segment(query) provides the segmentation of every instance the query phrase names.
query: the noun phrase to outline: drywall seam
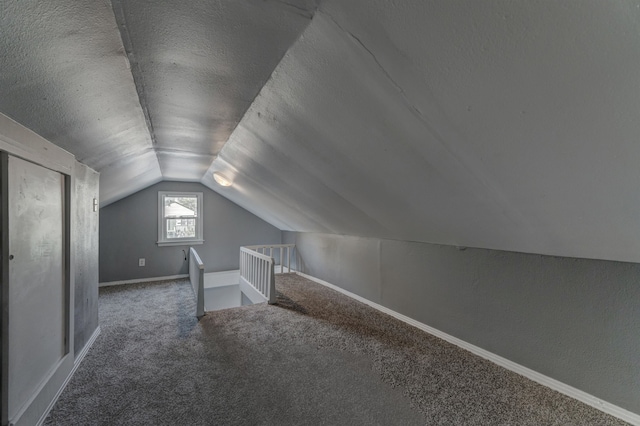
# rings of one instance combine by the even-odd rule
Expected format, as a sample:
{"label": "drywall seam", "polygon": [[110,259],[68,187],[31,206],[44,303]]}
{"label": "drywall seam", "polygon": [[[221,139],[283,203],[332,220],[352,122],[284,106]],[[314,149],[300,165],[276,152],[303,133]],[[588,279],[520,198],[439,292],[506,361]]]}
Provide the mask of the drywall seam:
{"label": "drywall seam", "polygon": [[75,372],[79,366],[101,332],[100,326],[98,326],[82,350],[74,361],[74,365],[71,371],[62,385],[39,420],[36,424],[36,426],[41,426],[58,400],[60,396],[73,376]]}
{"label": "drywall seam", "polygon": [[298,271],[293,271],[298,275],[339,292],[404,322],[430,334],[431,334],[509,370],[521,375],[542,385],[575,399],[599,410],[637,426],[640,426],[640,415],[631,412],[550,377],[544,375],[493,353],[436,329],[390,309],[343,289],[335,285],[315,277]]}
{"label": "drywall seam", "polygon": [[128,280],[119,281],[115,281],[105,282],[99,283],[99,287],[106,287],[110,286],[131,284],[148,282],[161,281],[172,280],[184,278],[188,278],[190,276],[187,274],[181,274],[168,276],[145,278]]}

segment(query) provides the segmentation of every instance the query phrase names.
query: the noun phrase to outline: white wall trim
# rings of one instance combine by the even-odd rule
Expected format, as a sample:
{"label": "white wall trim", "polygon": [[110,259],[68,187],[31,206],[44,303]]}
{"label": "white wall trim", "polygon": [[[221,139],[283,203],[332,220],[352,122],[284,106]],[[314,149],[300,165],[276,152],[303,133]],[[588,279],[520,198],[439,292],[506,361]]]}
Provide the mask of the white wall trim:
{"label": "white wall trim", "polygon": [[188,278],[190,276],[187,274],[181,274],[179,275],[166,276],[158,277],[154,277],[137,279],[118,281],[105,282],[99,283],[99,287],[105,287],[110,286],[131,284],[149,282],[159,281],[172,280],[184,278]]}
{"label": "white wall trim", "polygon": [[640,415],[629,411],[605,401],[578,389],[516,363],[486,350],[455,337],[392,310],[341,288],[335,285],[310,275],[295,270],[298,275],[339,292],[417,328],[442,339],[457,346],[538,383],[584,403],[606,413],[635,425],[640,425]]}
{"label": "white wall trim", "polygon": [[101,328],[99,325],[78,355],[74,362],[74,368],[71,374],[73,374],[80,364],[93,345],[95,341],[101,332]]}
{"label": "white wall trim", "polygon": [[55,405],[60,396],[73,376],[75,372],[90,349],[101,332],[100,326],[98,326],[92,335],[74,361],[74,365],[71,371],[60,388],[39,420],[35,425],[40,426],[44,423],[51,410]]}
{"label": "white wall trim", "polygon": [[41,136],[10,118],[5,115],[0,113],[0,150],[6,151],[10,154],[38,164],[42,166],[59,172],[68,175],[72,177],[75,165],[75,156],[62,148],[48,141]]}
{"label": "white wall trim", "polygon": [[[203,192],[173,191],[158,191],[158,239],[157,244],[160,246],[187,245],[204,244],[203,229],[204,225],[203,206]],[[164,222],[168,219],[165,215],[165,197],[195,197],[197,200],[197,214],[195,217],[195,237],[191,238],[179,238],[171,239],[166,235],[167,227]]]}

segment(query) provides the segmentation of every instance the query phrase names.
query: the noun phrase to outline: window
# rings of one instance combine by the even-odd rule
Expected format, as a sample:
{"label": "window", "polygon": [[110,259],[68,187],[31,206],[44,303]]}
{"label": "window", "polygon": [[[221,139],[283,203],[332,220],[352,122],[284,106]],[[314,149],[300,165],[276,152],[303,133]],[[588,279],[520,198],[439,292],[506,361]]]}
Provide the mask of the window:
{"label": "window", "polygon": [[203,244],[202,207],[202,193],[192,192],[172,192],[158,191],[158,209],[159,213],[158,230],[158,240],[157,244],[161,246],[174,245]]}

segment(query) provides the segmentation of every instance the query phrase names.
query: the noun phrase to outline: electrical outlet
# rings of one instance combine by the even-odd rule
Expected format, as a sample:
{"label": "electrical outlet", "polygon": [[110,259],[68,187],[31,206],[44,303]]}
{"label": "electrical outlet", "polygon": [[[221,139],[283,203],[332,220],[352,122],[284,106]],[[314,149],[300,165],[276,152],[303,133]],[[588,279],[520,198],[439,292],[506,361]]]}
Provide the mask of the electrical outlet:
{"label": "electrical outlet", "polygon": [[145,258],[139,258],[139,265],[140,267],[145,266],[146,261]]}

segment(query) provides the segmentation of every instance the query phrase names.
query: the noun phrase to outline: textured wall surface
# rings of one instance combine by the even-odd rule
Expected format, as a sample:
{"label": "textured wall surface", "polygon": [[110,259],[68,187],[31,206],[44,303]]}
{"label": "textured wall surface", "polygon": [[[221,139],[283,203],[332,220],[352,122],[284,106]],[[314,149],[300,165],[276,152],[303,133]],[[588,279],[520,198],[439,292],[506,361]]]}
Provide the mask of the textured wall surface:
{"label": "textured wall surface", "polygon": [[[204,263],[207,272],[239,269],[239,248],[243,245],[280,243],[281,233],[278,229],[228,200],[198,183],[174,182],[162,182],[103,208],[100,211],[100,282],[104,282],[176,275],[188,273],[188,264],[184,259],[183,250],[188,252],[188,246],[168,246],[160,247],[156,244],[158,236],[158,191],[180,191],[203,192],[204,200],[203,210],[204,222],[204,244],[194,246]],[[138,258],[146,258],[146,267],[138,267]]]}
{"label": "textured wall surface", "polygon": [[[33,233],[38,227],[53,230],[58,226],[63,226],[59,219],[48,228],[47,221],[54,217],[53,212],[62,213],[60,203],[47,203],[60,187],[50,175],[60,176],[54,171],[73,176],[70,201],[72,206],[69,212],[70,229],[64,228],[72,234],[69,243],[70,259],[71,280],[73,291],[69,329],[73,331],[70,353],[44,371],[45,380],[37,380],[35,391],[26,396],[28,403],[20,408],[20,418],[10,419],[18,424],[35,424],[63,385],[74,364],[74,356],[83,348],[98,325],[98,307],[97,298],[98,276],[98,222],[97,213],[92,212],[93,197],[97,197],[99,176],[93,170],[76,162],[72,155],[47,141],[42,137],[0,114],[0,149],[26,161],[21,161],[30,166],[22,177],[13,170],[4,185],[14,180],[29,189],[18,194],[20,201],[11,204],[13,213],[21,218],[12,225],[4,224],[16,233],[19,244],[12,244],[17,249],[21,246],[33,246],[30,254],[15,256],[25,263],[21,269],[35,275],[33,279],[29,278],[27,287],[31,287],[43,277],[50,276],[52,285],[61,277],[59,268],[45,266],[54,259],[57,244],[49,242],[47,237]],[[56,349],[56,344],[50,344],[55,335],[52,330],[65,326],[66,318],[59,321],[51,311],[57,305],[55,296],[42,293],[45,298],[42,306],[23,306],[18,299],[4,299],[6,311],[28,315],[24,321],[18,318],[16,323],[23,331],[34,321],[40,321],[36,332],[22,332],[21,336],[43,336],[37,343],[47,345],[46,350],[31,347],[28,357],[20,357],[27,360],[32,356],[40,357]],[[32,366],[9,366],[6,357],[3,365],[17,376],[24,378],[30,377],[39,370]],[[39,165],[43,165],[47,179],[38,181]],[[34,223],[28,225],[26,230],[20,230],[19,225],[31,217]],[[19,206],[29,201],[28,194],[35,195],[25,212]],[[4,265],[7,283],[11,279],[8,268]],[[29,304],[38,303],[39,299],[29,298]],[[5,422],[10,410],[4,410]],[[5,406],[9,397],[4,392]],[[47,286],[47,293],[56,287]]]}
{"label": "textured wall surface", "polygon": [[76,196],[74,206],[74,221],[75,231],[73,248],[75,252],[75,310],[74,333],[74,350],[76,355],[82,350],[98,326],[98,284],[99,262],[99,212],[93,212],[93,199],[99,199],[99,174],[87,166],[77,163],[75,170],[75,186]]}
{"label": "textured wall surface", "polygon": [[480,249],[459,249],[455,247],[422,243],[361,238],[324,234],[283,232],[283,242],[296,243],[303,271],[435,328],[633,412],[640,413],[640,307],[639,264],[546,256]]}

